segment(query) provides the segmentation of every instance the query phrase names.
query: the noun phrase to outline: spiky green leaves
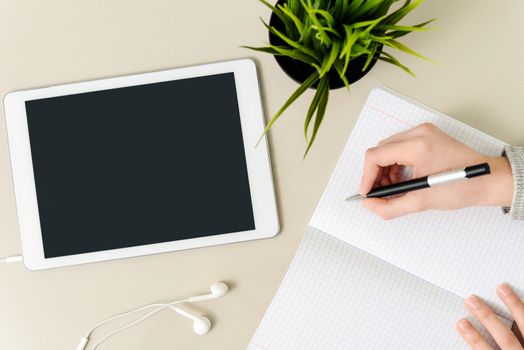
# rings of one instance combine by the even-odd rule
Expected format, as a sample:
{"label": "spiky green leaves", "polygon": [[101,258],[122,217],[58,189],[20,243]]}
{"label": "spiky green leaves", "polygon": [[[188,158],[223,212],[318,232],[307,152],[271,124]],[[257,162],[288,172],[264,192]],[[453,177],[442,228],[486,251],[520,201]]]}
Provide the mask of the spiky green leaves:
{"label": "spiky green leaves", "polygon": [[305,63],[314,68],[315,73],[302,83],[270,121],[266,127],[262,136],[266,134],[285,109],[309,88],[318,82],[318,87],[305,119],[304,130],[307,145],[306,154],[312,146],[325,115],[329,93],[329,75],[332,71],[336,72],[349,91],[349,85],[346,74],[352,60],[362,56],[366,58],[362,71],[366,70],[375,58],[396,66],[413,75],[411,71],[392,55],[379,49],[383,47],[398,50],[424,59],[428,59],[398,41],[399,38],[410,33],[427,30],[426,25],[432,22],[433,20],[410,26],[398,24],[402,19],[421,4],[425,0],[405,0],[401,5],[399,0],[288,0],[281,4],[273,5],[267,1],[277,0],[261,0],[280,20],[283,26],[278,28],[264,24],[272,35],[281,40],[282,44],[263,47],[246,47],[251,49],[275,55],[285,56]]}
{"label": "spiky green leaves", "polygon": [[299,97],[308,89],[318,81],[319,76],[318,72],[314,72],[311,76],[302,83],[298,88],[288,99],[280,109],[271,119],[265,128],[262,135],[257,142],[257,146],[262,139],[272,126],[278,119],[283,112]]}

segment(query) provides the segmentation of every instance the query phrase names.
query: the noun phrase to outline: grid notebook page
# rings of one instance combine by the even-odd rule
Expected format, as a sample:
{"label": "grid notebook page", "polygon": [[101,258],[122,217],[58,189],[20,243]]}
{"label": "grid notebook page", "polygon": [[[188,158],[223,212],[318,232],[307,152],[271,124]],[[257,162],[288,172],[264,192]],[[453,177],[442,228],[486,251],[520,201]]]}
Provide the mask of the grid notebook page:
{"label": "grid notebook page", "polygon": [[474,293],[485,299],[502,317],[512,318],[496,295],[496,286],[502,282],[506,282],[515,287],[520,295],[524,297],[524,222],[511,220],[503,215],[500,207],[471,208],[454,211],[430,211],[388,221],[384,221],[361,206],[360,202],[345,202],[345,197],[358,191],[361,177],[365,151],[387,137],[426,122],[431,122],[447,133],[481,153],[494,156],[501,154],[504,144],[490,136],[384,88],[376,88],[370,95],[310,223],[314,227],[346,242],[448,291],[462,298]]}
{"label": "grid notebook page", "polygon": [[[470,349],[454,330],[455,322],[468,314],[463,306],[463,299],[393,266],[319,230],[309,227],[279,290],[247,349],[252,350],[363,349],[392,349],[415,350]],[[471,318],[469,319],[486,335],[484,330]]]}

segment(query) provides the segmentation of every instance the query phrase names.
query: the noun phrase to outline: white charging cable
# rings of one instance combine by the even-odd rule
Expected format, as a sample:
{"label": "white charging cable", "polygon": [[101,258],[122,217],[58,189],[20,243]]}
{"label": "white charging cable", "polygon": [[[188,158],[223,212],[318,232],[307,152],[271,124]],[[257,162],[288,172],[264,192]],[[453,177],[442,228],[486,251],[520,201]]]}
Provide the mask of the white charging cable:
{"label": "white charging cable", "polygon": [[0,263],[10,263],[21,262],[22,260],[22,256],[20,255],[15,255],[17,256],[13,256],[5,257],[0,259]]}

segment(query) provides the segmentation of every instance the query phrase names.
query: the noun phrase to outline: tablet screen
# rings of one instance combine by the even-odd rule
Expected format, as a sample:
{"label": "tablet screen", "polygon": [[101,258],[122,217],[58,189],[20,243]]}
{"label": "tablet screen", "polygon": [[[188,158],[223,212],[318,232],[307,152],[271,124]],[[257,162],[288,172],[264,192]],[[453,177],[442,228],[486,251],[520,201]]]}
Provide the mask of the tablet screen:
{"label": "tablet screen", "polygon": [[44,256],[48,258],[186,239],[255,229],[254,219],[234,76],[233,72],[202,77],[26,101],[26,110],[44,250]]}

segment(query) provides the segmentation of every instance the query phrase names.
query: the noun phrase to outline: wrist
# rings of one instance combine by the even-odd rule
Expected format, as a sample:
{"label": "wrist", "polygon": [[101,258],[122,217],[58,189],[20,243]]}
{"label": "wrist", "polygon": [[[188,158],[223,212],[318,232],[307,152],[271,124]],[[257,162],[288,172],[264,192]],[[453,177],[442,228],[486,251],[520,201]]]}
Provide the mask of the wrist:
{"label": "wrist", "polygon": [[506,157],[501,156],[499,157],[487,157],[486,161],[490,166],[491,174],[479,178],[480,186],[480,193],[483,198],[479,198],[479,205],[496,206],[511,206],[513,194],[513,177],[510,163]]}

